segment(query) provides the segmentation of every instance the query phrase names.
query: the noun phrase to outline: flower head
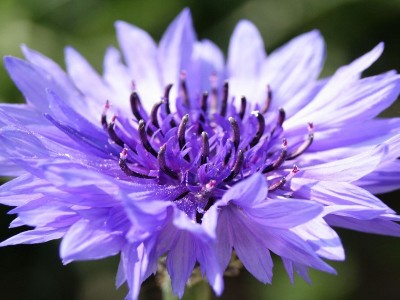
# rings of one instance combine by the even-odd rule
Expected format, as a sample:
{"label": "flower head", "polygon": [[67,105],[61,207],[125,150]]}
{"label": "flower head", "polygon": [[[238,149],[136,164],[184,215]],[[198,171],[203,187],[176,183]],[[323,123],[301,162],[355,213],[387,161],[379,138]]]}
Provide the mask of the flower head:
{"label": "flower head", "polygon": [[119,51],[112,47],[107,50],[104,62],[104,74],[100,75],[72,48],[66,48],[67,74],[49,59],[24,46],[26,61],[12,57],[5,57],[5,65],[15,83],[25,96],[27,104],[0,105],[1,174],[17,177],[0,187],[0,203],[16,207],[10,212],[18,215],[11,226],[29,225],[34,228],[2,242],[1,246],[24,243],[37,243],[62,238],[60,254],[64,263],[79,260],[98,259],[119,254],[121,258],[116,285],[126,282],[130,289],[128,299],[136,299],[142,282],[156,271],[161,257],[171,278],[173,292],[181,297],[196,264],[219,296],[223,289],[223,274],[234,252],[247,270],[264,283],[271,283],[273,263],[269,252],[280,255],[291,280],[295,271],[308,281],[307,268],[335,273],[323,259],[344,260],[344,252],[339,238],[331,225],[375,233],[400,236],[399,216],[372,194],[389,191],[399,187],[400,120],[375,118],[396,99],[400,90],[400,77],[393,71],[370,77],[361,78],[361,73],[379,57],[383,49],[382,44],[325,79],[317,79],[324,60],[324,43],[319,33],[314,31],[301,35],[267,56],[259,32],[250,21],[240,21],[231,37],[226,65],[220,50],[210,41],[196,41],[189,10],[184,10],[169,27],[158,47],[145,31],[123,22],[116,22],[117,35],[125,63],[121,61]]}

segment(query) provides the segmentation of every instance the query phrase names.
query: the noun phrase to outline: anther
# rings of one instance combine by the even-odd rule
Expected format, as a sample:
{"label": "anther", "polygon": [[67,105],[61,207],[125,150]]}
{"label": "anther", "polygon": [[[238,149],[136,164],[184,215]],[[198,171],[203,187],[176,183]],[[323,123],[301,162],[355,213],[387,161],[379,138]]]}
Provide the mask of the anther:
{"label": "anther", "polygon": [[159,164],[160,170],[170,177],[174,179],[179,179],[179,178],[178,174],[168,167],[166,163],[166,144],[164,144],[164,145],[160,147],[157,158]]}
{"label": "anther", "polygon": [[204,91],[202,96],[200,106],[201,110],[199,118],[200,123],[199,121],[198,131],[199,135],[202,131],[203,133],[203,128],[202,123],[205,123],[205,117],[207,113],[207,103],[208,97],[209,95],[207,91]]}
{"label": "anther", "polygon": [[150,116],[151,122],[156,128],[160,128],[158,121],[157,114],[159,109],[162,104],[162,102],[159,102],[153,105]]}
{"label": "anther", "polygon": [[241,105],[240,109],[239,114],[240,119],[243,120],[246,109],[247,103],[246,97],[244,96],[242,96],[241,99]]}
{"label": "anther", "polygon": [[226,178],[225,177],[224,182],[230,181],[231,180],[237,175],[238,175],[242,168],[244,161],[244,154],[243,150],[239,150],[235,163],[235,164],[231,170],[231,171],[230,175]]}
{"label": "anther", "polygon": [[203,131],[201,135],[202,140],[201,153],[201,165],[205,164],[209,155],[209,144],[208,135],[207,133]]}
{"label": "anther", "polygon": [[271,133],[271,135],[272,137],[277,129],[278,128],[282,128],[282,126],[285,120],[286,116],[285,110],[283,108],[279,108],[278,113],[278,115],[276,125],[272,130]]}
{"label": "anther", "polygon": [[236,151],[237,151],[240,141],[240,129],[237,122],[233,117],[229,117],[229,119],[228,119],[230,123],[232,131],[231,138],[232,141]]}
{"label": "anther", "polygon": [[227,152],[224,158],[223,164],[224,166],[228,164],[232,154],[232,148],[230,147]]}
{"label": "anther", "polygon": [[141,102],[139,96],[136,91],[133,91],[130,96],[130,100],[131,108],[133,114],[138,121],[142,119],[144,119],[143,118],[140,112],[141,104]]}
{"label": "anther", "polygon": [[254,147],[260,140],[264,132],[265,128],[265,120],[262,114],[259,113],[261,112],[256,111],[251,113],[256,117],[258,122],[258,126],[257,131],[253,139],[250,143],[250,147]]}
{"label": "anther", "polygon": [[132,170],[128,167],[126,162],[127,154],[127,150],[125,147],[120,154],[119,165],[121,169],[126,175],[140,178],[147,179],[155,179],[156,177],[143,174],[136,172]]}
{"label": "anther", "polygon": [[283,177],[277,182],[271,185],[268,190],[271,192],[276,190],[279,188],[280,188],[287,182],[293,178],[295,174],[299,172],[298,166],[294,165],[292,170],[291,171],[287,176]]}
{"label": "anther", "polygon": [[110,105],[109,100],[107,100],[104,107],[101,117],[101,123],[103,127],[103,128],[107,130],[108,126],[107,117],[107,113],[110,107]]}
{"label": "anther", "polygon": [[[141,113],[141,109],[143,112],[141,101],[139,96],[137,92],[136,91],[136,87],[134,82],[132,82],[133,90],[135,90],[131,93],[130,98],[131,109],[133,114],[137,120],[138,121],[142,120],[144,118]],[[153,132],[149,126],[147,129],[147,134],[151,135],[154,133]]]}
{"label": "anther", "polygon": [[262,172],[264,174],[273,170],[275,170],[279,168],[285,160],[287,155],[287,140],[285,139],[283,139],[282,144],[282,148],[281,152],[279,156],[275,161],[264,168]]}
{"label": "anther", "polygon": [[187,114],[185,115],[184,115],[178,128],[178,140],[181,151],[182,150],[186,143],[185,134],[186,130],[186,126],[188,122],[189,118],[189,115]]}
{"label": "anther", "polygon": [[190,106],[189,97],[186,81],[186,77],[187,77],[186,71],[182,70],[180,74],[180,84],[183,100],[184,105],[188,107]]}
{"label": "anther", "polygon": [[302,154],[309,148],[313,141],[314,137],[314,126],[312,122],[308,123],[308,136],[306,140],[292,153],[288,156],[287,160],[291,160],[296,158]]}
{"label": "anther", "polygon": [[178,197],[173,200],[174,201],[176,201],[182,199],[188,195],[189,193],[189,191],[186,191],[184,192],[178,196]]}
{"label": "anther", "polygon": [[[178,140],[179,146],[181,150],[182,151],[186,143],[185,135],[186,131],[186,127],[189,119],[189,115],[187,113],[182,119],[180,124],[178,128]],[[184,154],[186,155],[184,157],[186,161],[190,161],[190,158],[188,154]]]}
{"label": "anther", "polygon": [[223,87],[223,94],[221,106],[221,110],[220,112],[221,116],[225,117],[227,110],[228,99],[229,91],[229,85],[228,81],[225,81]]}
{"label": "anther", "polygon": [[272,99],[272,90],[269,84],[267,86],[267,93],[265,102],[263,107],[261,111],[262,114],[265,114],[268,110],[270,106]]}
{"label": "anther", "polygon": [[202,115],[199,117],[202,118],[203,116],[203,122],[204,120],[204,115],[206,114],[207,110],[207,103],[208,97],[209,95],[207,91],[206,91],[204,92],[203,93],[201,99],[201,107]]}
{"label": "anther", "polygon": [[166,113],[169,114],[171,113],[169,103],[169,96],[171,89],[173,85],[174,84],[169,84],[165,87],[164,92],[164,94],[163,99],[166,106]]}
{"label": "anther", "polygon": [[[168,115],[172,114],[171,113],[169,102],[169,96],[171,89],[173,85],[174,84],[169,84],[165,87],[164,92],[163,101],[165,105],[165,110],[167,114]],[[175,121],[171,117],[170,125],[171,127],[175,127],[176,125]]]}
{"label": "anther", "polygon": [[119,138],[114,129],[115,124],[116,116],[113,116],[110,123],[108,124],[107,129],[110,139],[118,145],[122,147],[124,146],[124,142]]}
{"label": "anther", "polygon": [[150,143],[148,140],[146,130],[146,125],[144,120],[140,120],[139,123],[138,129],[140,140],[144,148],[155,157],[157,157],[158,154],[150,144]]}
{"label": "anther", "polygon": [[283,127],[282,126],[285,120],[286,116],[285,110],[283,108],[279,108],[278,118],[277,120],[277,124],[279,127]]}

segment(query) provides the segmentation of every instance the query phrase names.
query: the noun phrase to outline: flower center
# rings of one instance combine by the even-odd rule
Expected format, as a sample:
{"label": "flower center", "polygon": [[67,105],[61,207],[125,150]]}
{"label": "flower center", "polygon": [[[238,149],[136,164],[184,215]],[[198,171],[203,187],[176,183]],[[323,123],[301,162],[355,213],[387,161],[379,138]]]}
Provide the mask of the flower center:
{"label": "flower center", "polygon": [[287,161],[297,158],[310,146],[313,140],[313,123],[308,123],[309,136],[303,143],[288,151],[288,141],[283,137],[284,131],[282,127],[285,120],[285,112],[282,108],[277,112],[268,112],[272,98],[272,91],[268,86],[265,102],[261,110],[256,104],[253,111],[245,97],[241,97],[240,108],[235,107],[233,99],[229,101],[229,84],[225,81],[220,97],[217,88],[213,87],[210,92],[205,92],[195,101],[190,100],[184,73],[180,81],[180,94],[176,100],[176,112],[172,113],[170,107],[170,91],[173,85],[167,85],[161,101],[155,104],[149,114],[144,110],[138,92],[133,91],[130,97],[131,110],[135,120],[113,117],[109,123],[106,116],[111,104],[107,101],[101,118],[102,126],[108,133],[111,142],[123,148],[119,158],[119,165],[122,171],[133,180],[152,180],[161,185],[176,186],[181,191],[174,201],[190,217],[200,223],[204,213],[217,199],[221,198],[225,191],[237,182],[257,172],[264,173],[269,183],[269,191],[273,192],[279,189],[299,171],[296,164],[288,174],[282,174],[281,166]]}

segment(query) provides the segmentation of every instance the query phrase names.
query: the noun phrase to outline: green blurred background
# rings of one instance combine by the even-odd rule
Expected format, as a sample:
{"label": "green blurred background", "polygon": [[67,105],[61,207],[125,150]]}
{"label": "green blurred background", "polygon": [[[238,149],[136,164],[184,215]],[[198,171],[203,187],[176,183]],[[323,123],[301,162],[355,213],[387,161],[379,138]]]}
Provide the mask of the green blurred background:
{"label": "green blurred background", "polygon": [[[63,48],[67,45],[72,45],[79,51],[100,71],[104,52],[110,44],[117,45],[113,25],[114,21],[120,19],[130,22],[146,30],[157,40],[174,17],[185,7],[191,8],[198,37],[211,39],[226,52],[230,35],[237,21],[243,18],[249,19],[257,25],[263,35],[268,52],[300,33],[316,28],[320,30],[325,37],[328,55],[323,75],[330,75],[338,67],[363,54],[382,40],[386,43],[385,55],[367,72],[373,74],[392,69],[400,69],[400,1],[358,0],[287,0],[283,1],[205,0],[169,0],[0,0],[0,55],[22,56],[18,47],[23,43],[43,53],[63,65]],[[338,271],[338,276],[327,275],[319,272],[311,272],[312,285],[310,286],[297,277],[292,287],[277,258],[273,284],[269,286],[262,285],[244,271],[239,277],[226,279],[226,289],[221,299],[276,299],[280,300],[315,299],[400,299],[400,240],[392,238],[338,230],[345,246],[347,258],[345,262],[332,264]],[[0,248],[0,300],[36,300],[59,299],[96,300],[123,299],[127,289],[114,290],[114,278],[118,262],[116,258],[101,261],[73,263],[63,267],[58,257],[58,242],[39,245],[30,245]],[[21,102],[23,98],[8,77],[2,64],[0,70],[0,102]],[[19,231],[6,229],[13,217],[6,215],[7,207],[0,207],[0,241]],[[400,193],[391,193],[380,197],[393,208],[400,212]],[[398,102],[382,114],[386,116],[400,116],[400,106]],[[142,299],[150,299],[154,293],[146,287]]]}

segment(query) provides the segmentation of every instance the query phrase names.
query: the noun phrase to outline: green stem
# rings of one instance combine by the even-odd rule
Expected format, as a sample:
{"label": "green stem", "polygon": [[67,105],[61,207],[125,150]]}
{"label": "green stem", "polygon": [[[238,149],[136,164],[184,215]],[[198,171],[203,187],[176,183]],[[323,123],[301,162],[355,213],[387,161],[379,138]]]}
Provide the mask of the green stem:
{"label": "green stem", "polygon": [[[212,295],[210,288],[206,280],[200,280],[199,281],[190,286],[187,286],[182,300],[210,300]],[[166,273],[161,283],[162,297],[163,300],[178,300],[179,298],[173,294],[171,286],[170,278]]]}
{"label": "green stem", "polygon": [[166,272],[163,275],[163,280],[161,281],[162,299],[165,300],[178,300],[178,297],[175,296],[172,291],[171,282],[170,278]]}

